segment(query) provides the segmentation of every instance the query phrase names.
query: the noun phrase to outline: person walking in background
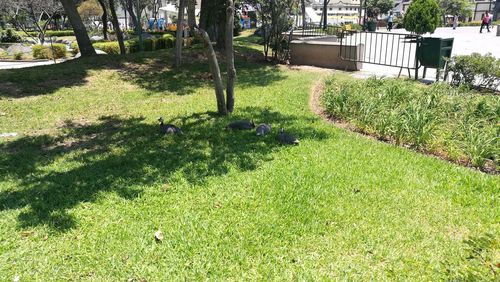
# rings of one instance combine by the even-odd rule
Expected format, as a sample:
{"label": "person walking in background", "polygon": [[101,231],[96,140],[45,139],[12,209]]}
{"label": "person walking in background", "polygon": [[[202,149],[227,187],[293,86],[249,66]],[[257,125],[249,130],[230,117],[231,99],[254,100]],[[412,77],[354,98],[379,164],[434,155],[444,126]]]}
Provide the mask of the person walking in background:
{"label": "person walking in background", "polygon": [[487,11],[482,18],[480,30],[480,32],[481,34],[484,27],[485,25],[486,27],[488,32],[490,32],[489,25],[490,21],[490,17]]}
{"label": "person walking in background", "polygon": [[453,29],[455,30],[458,25],[458,15],[455,15],[453,18]]}
{"label": "person walking in background", "polygon": [[387,27],[388,31],[391,31],[393,27],[393,22],[394,18],[393,16],[393,12],[391,11],[387,19]]}

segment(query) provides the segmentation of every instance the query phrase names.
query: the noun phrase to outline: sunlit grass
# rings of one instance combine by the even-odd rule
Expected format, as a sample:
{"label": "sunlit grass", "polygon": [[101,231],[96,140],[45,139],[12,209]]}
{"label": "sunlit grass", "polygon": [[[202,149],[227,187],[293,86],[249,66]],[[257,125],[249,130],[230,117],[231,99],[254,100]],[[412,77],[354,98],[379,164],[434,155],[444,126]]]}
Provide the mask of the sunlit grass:
{"label": "sunlit grass", "polygon": [[[237,63],[236,111],[232,117],[224,118],[214,115],[215,100],[206,64],[187,64],[180,70],[172,70],[171,50],[140,55],[100,57],[33,69],[0,71],[0,132],[18,132],[19,137],[0,140],[0,278],[11,281],[18,274],[21,280],[111,280],[146,279],[150,281],[183,280],[450,280],[455,279],[494,280],[499,260],[498,237],[499,231],[498,178],[366,138],[337,128],[323,121],[308,109],[308,99],[312,83],[321,78],[318,74],[244,62]],[[230,120],[243,118],[270,123],[275,133],[282,126],[301,140],[300,146],[279,146],[272,135],[260,139],[252,132],[231,132],[223,129]],[[159,116],[182,127],[185,135],[166,138],[159,136],[156,120]],[[162,243],[155,242],[154,234],[159,229],[165,235]]]}

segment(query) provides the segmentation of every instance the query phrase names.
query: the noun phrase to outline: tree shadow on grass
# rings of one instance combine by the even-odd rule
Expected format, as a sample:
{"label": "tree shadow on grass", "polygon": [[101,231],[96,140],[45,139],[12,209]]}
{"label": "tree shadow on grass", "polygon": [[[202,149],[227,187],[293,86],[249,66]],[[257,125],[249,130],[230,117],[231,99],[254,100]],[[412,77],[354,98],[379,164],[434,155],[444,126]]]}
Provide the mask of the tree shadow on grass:
{"label": "tree shadow on grass", "polygon": [[[101,117],[96,124],[75,124],[68,120],[58,136],[28,136],[0,145],[0,172],[4,181],[14,183],[21,188],[0,191],[0,211],[11,210],[23,210],[18,217],[19,228],[34,227],[40,225],[47,225],[55,232],[62,232],[75,228],[77,220],[68,211],[80,203],[95,201],[101,193],[115,193],[125,199],[133,199],[142,192],[141,186],[156,184],[176,183],[182,181],[192,185],[203,184],[209,177],[220,176],[232,170],[245,171],[254,170],[263,162],[272,160],[272,152],[284,148],[275,141],[276,127],[271,135],[262,138],[255,136],[255,131],[230,131],[223,129],[230,120],[209,112],[179,117],[173,121],[182,126],[185,135],[164,137],[158,134],[158,124],[145,124],[143,118],[121,118],[110,116]],[[239,117],[253,118],[257,122],[269,122],[275,125],[290,125],[301,139],[328,139],[328,134],[310,127],[294,128],[294,124],[309,124],[304,117],[282,114],[278,112],[257,107],[248,107],[238,110]]]}
{"label": "tree shadow on grass", "polygon": [[[125,82],[134,84],[149,91],[153,94],[167,92],[179,95],[193,94],[201,87],[211,87],[213,83],[208,64],[203,54],[203,50],[198,48],[184,50],[184,65],[177,70],[172,67],[174,59],[172,49],[150,52],[145,52],[141,54],[129,54],[125,56],[113,55],[99,56],[68,61],[60,64],[34,67],[22,69],[0,70],[0,98],[19,98],[51,94],[62,88],[68,88],[87,84],[92,71],[101,70],[117,71],[120,79]],[[271,66],[263,63],[246,62],[242,57],[236,60],[238,75],[238,82],[243,86],[263,86],[277,80],[283,79],[283,75]],[[225,72],[225,64],[221,57],[219,61],[221,72]],[[249,53],[257,53],[250,49]]]}

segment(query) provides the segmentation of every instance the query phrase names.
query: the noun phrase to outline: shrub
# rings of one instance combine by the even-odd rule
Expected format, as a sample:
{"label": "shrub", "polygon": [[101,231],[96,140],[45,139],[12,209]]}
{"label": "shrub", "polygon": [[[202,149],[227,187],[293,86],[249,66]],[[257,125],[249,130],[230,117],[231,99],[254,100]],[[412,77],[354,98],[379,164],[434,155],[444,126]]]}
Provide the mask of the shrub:
{"label": "shrub", "polygon": [[[45,32],[45,36],[48,37],[55,37],[70,36],[74,36],[74,31],[72,30],[48,30]],[[37,37],[38,36],[38,32],[28,32],[29,35]]]}
{"label": "shrub", "polygon": [[439,25],[441,21],[440,17],[441,11],[439,6],[436,0],[414,0],[410,5],[404,17],[403,22],[406,30],[413,32],[417,34],[424,34],[428,32],[433,33]]}
{"label": "shrub", "polygon": [[5,43],[16,43],[21,42],[21,37],[11,29],[8,29],[4,31],[0,31],[0,42]]}
{"label": "shrub", "polygon": [[103,51],[108,54],[120,54],[120,50],[119,45],[117,41],[112,41],[114,42],[101,42],[95,43],[93,44],[94,48],[99,50]]}
{"label": "shrub", "polygon": [[74,55],[77,55],[75,54],[79,53],[79,47],[77,42],[75,41],[70,44],[72,51],[70,52]]}
{"label": "shrub", "polygon": [[18,52],[14,54],[14,59],[17,60],[22,60],[23,58],[23,54],[22,52]]}
{"label": "shrub", "polygon": [[387,140],[447,156],[455,160],[466,160],[475,166],[483,168],[489,161],[498,166],[499,162],[498,157],[500,147],[497,129],[497,123],[500,112],[500,99],[494,95],[477,94],[473,91],[462,88],[451,86],[445,83],[437,83],[430,86],[426,86],[414,81],[395,79],[373,79],[361,80],[336,76],[329,79],[326,83],[326,90],[321,99],[327,113],[335,118],[350,122],[362,131],[382,139]]}
{"label": "shrub", "polygon": [[[481,25],[481,21],[472,21],[470,22],[461,22],[460,21],[459,26],[479,26]],[[500,21],[496,21],[492,22],[492,24],[493,26],[498,25],[500,25]]]}
{"label": "shrub", "polygon": [[464,85],[470,88],[475,87],[496,90],[500,87],[500,59],[497,59],[490,54],[484,55],[478,53],[474,53],[470,55],[464,55],[454,56],[448,63],[448,71],[452,73],[451,78],[451,83],[454,85]]}
{"label": "shrub", "polygon": [[496,134],[494,127],[489,125],[487,121],[479,119],[478,121],[469,116],[465,116],[461,121],[455,132],[455,137],[457,138],[458,144],[462,151],[466,154],[472,165],[480,167],[483,167],[488,159],[498,159],[498,148],[500,148],[499,140]]}
{"label": "shrub", "polygon": [[36,59],[54,59],[62,58],[66,57],[66,46],[63,44],[52,44],[52,46],[48,45],[36,45],[32,47],[33,57]]}
{"label": "shrub", "polygon": [[[144,51],[152,51],[175,47],[175,38],[172,34],[168,33],[164,33],[161,37],[148,38],[143,40]],[[93,44],[94,48],[101,50],[109,54],[120,54],[119,45],[117,41],[112,41],[110,42],[99,42]],[[140,51],[139,40],[136,38],[129,40],[125,41],[126,53],[135,53]],[[76,55],[79,51],[77,42],[73,42],[71,45],[73,55]]]}
{"label": "shrub", "polygon": [[174,35],[170,34],[164,34],[161,38],[165,40],[165,48],[171,48],[175,47],[175,43],[176,39]]}

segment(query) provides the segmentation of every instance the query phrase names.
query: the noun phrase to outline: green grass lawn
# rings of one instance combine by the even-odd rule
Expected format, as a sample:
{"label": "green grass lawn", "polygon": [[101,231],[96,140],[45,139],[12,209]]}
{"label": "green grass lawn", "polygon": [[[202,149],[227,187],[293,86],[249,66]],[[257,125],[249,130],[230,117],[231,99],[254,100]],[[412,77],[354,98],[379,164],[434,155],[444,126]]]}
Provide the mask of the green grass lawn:
{"label": "green grass lawn", "polygon": [[[332,126],[310,111],[308,104],[311,87],[323,75],[237,60],[236,112],[228,118],[215,116],[216,105],[207,64],[187,64],[179,71],[171,69],[172,49],[151,53],[81,59],[56,65],[19,70],[0,71],[0,132],[18,132],[18,138],[0,138],[0,280],[11,280],[19,274],[21,281],[77,280],[122,281],[130,279],[153,281],[178,280],[362,280],[499,280],[500,242],[499,178],[367,138]],[[275,134],[282,126],[302,140],[299,146],[279,146],[272,135],[258,139],[253,132],[228,132],[223,129],[229,121],[242,118],[271,123]],[[167,138],[159,136],[157,120],[159,116],[182,127],[185,135]],[[159,229],[165,234],[162,243],[155,242],[153,235]],[[186,62],[199,56],[194,50],[186,55]]]}

